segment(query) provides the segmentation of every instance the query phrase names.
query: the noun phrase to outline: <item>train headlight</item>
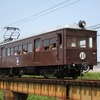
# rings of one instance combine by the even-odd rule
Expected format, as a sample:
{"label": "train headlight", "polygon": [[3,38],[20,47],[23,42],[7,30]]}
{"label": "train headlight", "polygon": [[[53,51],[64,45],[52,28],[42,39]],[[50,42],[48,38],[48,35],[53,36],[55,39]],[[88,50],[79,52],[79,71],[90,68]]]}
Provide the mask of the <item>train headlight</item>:
{"label": "train headlight", "polygon": [[86,58],[86,54],[84,52],[80,52],[79,56],[81,60],[84,60]]}
{"label": "train headlight", "polygon": [[78,27],[84,28],[86,26],[86,22],[85,21],[81,21],[81,19],[78,24],[80,26]]}

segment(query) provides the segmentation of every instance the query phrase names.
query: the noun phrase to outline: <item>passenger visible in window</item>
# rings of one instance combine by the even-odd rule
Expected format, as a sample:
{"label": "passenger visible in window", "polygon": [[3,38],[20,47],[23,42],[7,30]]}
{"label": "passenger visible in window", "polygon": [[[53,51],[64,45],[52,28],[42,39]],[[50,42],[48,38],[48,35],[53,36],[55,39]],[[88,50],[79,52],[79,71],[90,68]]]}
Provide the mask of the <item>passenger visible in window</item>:
{"label": "passenger visible in window", "polygon": [[53,44],[50,44],[49,48],[52,49],[54,47]]}
{"label": "passenger visible in window", "polygon": [[17,49],[15,52],[14,50],[14,55],[16,55],[20,54],[20,53]]}
{"label": "passenger visible in window", "polygon": [[54,45],[50,47],[52,48],[50,49],[56,49],[56,38],[55,37],[50,39],[50,44]]}
{"label": "passenger visible in window", "polygon": [[23,49],[23,54],[27,54],[27,50],[25,49]]}
{"label": "passenger visible in window", "polygon": [[37,49],[36,47],[36,52],[40,52],[41,50],[39,46]]}
{"label": "passenger visible in window", "polygon": [[76,47],[76,38],[73,37],[72,40],[71,47]]}
{"label": "passenger visible in window", "polygon": [[76,43],[72,43],[71,46],[72,47],[76,47]]}
{"label": "passenger visible in window", "polygon": [[52,44],[54,45],[53,49],[56,49],[56,43]]}
{"label": "passenger visible in window", "polygon": [[56,44],[50,44],[49,48],[52,49],[56,49]]}

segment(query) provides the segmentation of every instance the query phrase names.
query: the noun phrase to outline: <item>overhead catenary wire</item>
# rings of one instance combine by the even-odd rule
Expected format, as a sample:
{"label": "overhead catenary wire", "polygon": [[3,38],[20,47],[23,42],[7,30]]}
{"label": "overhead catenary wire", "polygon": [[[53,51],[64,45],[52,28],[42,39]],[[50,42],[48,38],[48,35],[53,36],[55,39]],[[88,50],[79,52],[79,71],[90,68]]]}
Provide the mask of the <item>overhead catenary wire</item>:
{"label": "overhead catenary wire", "polygon": [[95,24],[97,25],[93,25],[88,28],[99,29],[100,28],[100,24]]}
{"label": "overhead catenary wire", "polygon": [[[13,6],[10,8],[5,10],[7,11],[1,12],[0,11],[1,16],[0,17],[0,23],[3,22],[3,23],[6,22],[7,24],[7,21],[10,22],[10,20],[15,19],[13,18],[17,18],[15,17],[20,15],[20,13],[22,13],[27,10],[29,8],[30,8],[30,5],[32,7],[33,3],[35,7],[36,3],[40,4],[38,3],[41,3],[39,1],[41,0],[36,1],[30,0],[29,2],[25,2],[25,1],[20,3],[19,7],[18,4],[13,7]],[[2,25],[1,27],[0,25],[0,29],[6,27],[4,26],[9,26],[7,25]],[[32,10],[33,10],[34,9],[32,9]],[[8,21],[8,19],[9,19],[9,20]],[[26,10],[25,10],[25,9],[26,9]]]}
{"label": "overhead catenary wire", "polygon": [[[7,11],[1,12],[0,13],[0,23],[2,20],[3,22],[2,17],[3,19],[15,13],[17,12],[15,11],[19,11],[17,10],[22,11],[22,9],[24,9],[28,7],[33,3],[36,1],[33,2],[33,0],[31,0],[26,2],[24,1],[25,2],[20,2],[20,3],[19,7],[18,5],[15,5],[15,6],[8,9],[5,10]],[[21,6],[20,7],[20,5],[21,5]],[[6,20],[4,20],[4,21],[5,21]]]}
{"label": "overhead catenary wire", "polygon": [[[40,17],[60,9],[59,10],[67,6],[71,5],[80,1],[80,0],[76,0],[77,1],[71,2],[72,3],[66,4],[68,1],[71,1],[71,0],[66,0],[54,6],[47,9],[46,10],[41,11],[33,15],[17,21],[6,26],[10,26],[10,25],[20,25],[30,21],[36,19]],[[66,4],[66,5],[65,5]]]}
{"label": "overhead catenary wire", "polygon": [[61,9],[66,7],[67,6],[71,5],[80,1],[81,0],[77,0],[68,4],[55,9],[53,9],[41,14],[38,15],[40,16],[36,16],[35,18],[35,16],[29,19],[26,19],[25,21],[18,24],[16,25],[20,25],[28,22],[32,20],[34,20],[48,14]]}
{"label": "overhead catenary wire", "polygon": [[[95,24],[97,25],[93,25],[88,28],[91,28],[96,30],[100,29],[100,24]],[[96,35],[99,36],[100,36],[100,35]]]}

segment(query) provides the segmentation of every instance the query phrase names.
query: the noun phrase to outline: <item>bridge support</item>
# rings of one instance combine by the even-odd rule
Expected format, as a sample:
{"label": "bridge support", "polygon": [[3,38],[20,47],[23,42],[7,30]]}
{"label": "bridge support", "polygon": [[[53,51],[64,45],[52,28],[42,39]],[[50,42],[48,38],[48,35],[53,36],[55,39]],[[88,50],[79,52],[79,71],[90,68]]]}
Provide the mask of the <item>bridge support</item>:
{"label": "bridge support", "polygon": [[3,90],[3,96],[4,100],[27,100],[28,94],[18,93],[5,90]]}
{"label": "bridge support", "polygon": [[18,93],[13,93],[14,95],[14,100],[27,100],[28,94]]}

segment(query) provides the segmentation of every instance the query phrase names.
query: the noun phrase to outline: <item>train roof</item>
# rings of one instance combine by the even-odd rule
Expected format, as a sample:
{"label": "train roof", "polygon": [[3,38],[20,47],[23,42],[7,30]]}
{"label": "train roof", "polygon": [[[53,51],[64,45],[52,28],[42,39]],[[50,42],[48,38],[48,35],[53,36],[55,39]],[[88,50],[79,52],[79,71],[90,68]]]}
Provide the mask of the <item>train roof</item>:
{"label": "train roof", "polygon": [[30,36],[18,39],[7,42],[1,42],[0,45],[2,45],[10,43],[15,42],[29,38],[37,36],[48,33],[56,31],[63,29],[74,29],[83,30],[92,31],[96,31],[96,30],[86,27],[82,28],[78,26],[80,25],[76,24],[71,24],[73,25],[66,25],[62,27],[59,26],[53,29],[51,29],[47,31],[42,32],[35,34],[30,35]]}

